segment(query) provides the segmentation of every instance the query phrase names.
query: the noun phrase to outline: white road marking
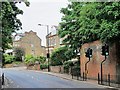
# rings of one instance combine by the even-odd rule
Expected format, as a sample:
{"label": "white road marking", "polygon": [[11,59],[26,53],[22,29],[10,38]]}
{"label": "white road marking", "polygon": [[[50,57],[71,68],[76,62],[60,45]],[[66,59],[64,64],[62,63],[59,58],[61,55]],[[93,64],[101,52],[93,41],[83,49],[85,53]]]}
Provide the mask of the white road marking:
{"label": "white road marking", "polygon": [[19,88],[19,85],[17,85],[17,88]]}

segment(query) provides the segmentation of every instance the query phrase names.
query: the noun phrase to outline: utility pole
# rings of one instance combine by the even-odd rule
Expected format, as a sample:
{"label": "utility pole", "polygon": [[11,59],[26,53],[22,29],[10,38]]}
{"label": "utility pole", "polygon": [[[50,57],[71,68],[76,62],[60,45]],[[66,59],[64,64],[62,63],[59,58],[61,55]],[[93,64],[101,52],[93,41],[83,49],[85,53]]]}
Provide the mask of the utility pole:
{"label": "utility pole", "polygon": [[89,59],[85,64],[85,80],[87,80],[87,76],[88,70],[87,69],[87,65],[90,61],[91,56],[92,58],[92,49],[90,48],[89,47],[85,53],[86,55],[85,56],[89,58]]}
{"label": "utility pole", "polygon": [[47,28],[47,49],[48,47],[47,52],[48,65],[48,72],[50,72],[50,68],[49,64],[51,64],[49,62],[50,58],[49,45],[49,25],[37,24],[40,26],[46,26]]}
{"label": "utility pole", "polygon": [[104,62],[105,62],[107,57],[109,54],[109,47],[106,43],[103,47],[102,45],[102,55],[106,57],[105,58],[101,63],[101,84],[103,84],[103,66],[102,66]]}

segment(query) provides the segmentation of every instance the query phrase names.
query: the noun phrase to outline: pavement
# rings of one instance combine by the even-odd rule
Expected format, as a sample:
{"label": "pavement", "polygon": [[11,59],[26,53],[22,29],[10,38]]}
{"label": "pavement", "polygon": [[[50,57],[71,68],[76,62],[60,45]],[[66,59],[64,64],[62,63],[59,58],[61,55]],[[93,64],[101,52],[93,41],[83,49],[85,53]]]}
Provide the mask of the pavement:
{"label": "pavement", "polygon": [[[64,79],[75,81],[80,82],[91,84],[98,85],[98,81],[97,80],[93,80],[89,79],[86,81],[79,80],[73,79],[72,80],[72,76],[68,74],[63,74],[51,72],[47,72],[37,71],[35,72],[40,72],[44,73],[58,77],[60,77]],[[111,86],[99,85],[100,86],[104,86],[102,87],[114,90],[120,90],[120,88],[112,87]]]}

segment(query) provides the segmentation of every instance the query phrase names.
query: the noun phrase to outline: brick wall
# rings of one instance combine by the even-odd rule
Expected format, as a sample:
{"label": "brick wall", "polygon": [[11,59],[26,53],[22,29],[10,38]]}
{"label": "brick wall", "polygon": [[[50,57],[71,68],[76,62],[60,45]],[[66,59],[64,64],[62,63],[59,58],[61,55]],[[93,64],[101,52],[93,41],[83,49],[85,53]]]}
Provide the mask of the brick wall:
{"label": "brick wall", "polygon": [[[88,60],[89,59],[85,57],[85,53],[87,49],[88,47],[89,49],[89,47],[93,49],[93,55],[90,61],[87,65],[88,75],[87,73],[88,78],[90,78],[97,79],[98,75],[98,73],[101,73],[101,66],[100,68],[101,63],[104,59],[104,56],[101,55],[101,51],[102,43],[99,41],[95,41],[91,43],[87,43],[82,46],[81,51],[80,61],[81,63],[81,73],[85,72],[85,64]],[[103,74],[107,74],[116,75],[116,53],[115,44],[114,44],[112,45],[111,45],[109,50],[110,52],[108,58],[107,56],[107,60],[103,63]],[[115,77],[114,78],[115,80]]]}
{"label": "brick wall", "polygon": [[64,71],[63,66],[50,66],[50,71],[52,72],[59,73],[63,73]]}

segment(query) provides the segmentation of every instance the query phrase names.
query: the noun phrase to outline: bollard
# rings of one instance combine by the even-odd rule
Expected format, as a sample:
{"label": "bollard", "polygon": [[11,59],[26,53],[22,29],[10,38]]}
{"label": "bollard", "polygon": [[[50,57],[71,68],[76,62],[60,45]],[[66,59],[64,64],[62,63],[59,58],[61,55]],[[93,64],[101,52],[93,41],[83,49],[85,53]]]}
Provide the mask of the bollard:
{"label": "bollard", "polygon": [[73,72],[72,74],[72,80],[73,78]]}
{"label": "bollard", "polygon": [[84,80],[84,71],[83,73],[83,82]]}
{"label": "bollard", "polygon": [[87,81],[87,73],[85,73],[85,81]]}
{"label": "bollard", "polygon": [[110,87],[110,74],[108,74],[108,84]]}
{"label": "bollard", "polygon": [[98,72],[98,84],[100,84],[100,76]]}
{"label": "bollard", "polygon": [[77,80],[79,80],[79,72],[77,70]]}
{"label": "bollard", "polygon": [[2,75],[2,85],[4,85],[4,72]]}
{"label": "bollard", "polygon": [[72,80],[73,78],[73,68],[71,66],[71,70]]}
{"label": "bollard", "polygon": [[85,76],[84,80],[87,81],[87,71],[85,71],[85,75],[83,76]]}

